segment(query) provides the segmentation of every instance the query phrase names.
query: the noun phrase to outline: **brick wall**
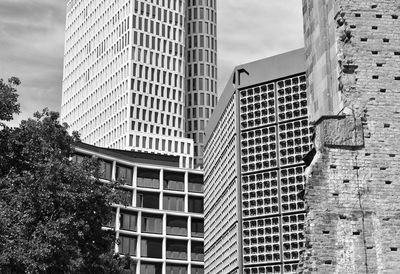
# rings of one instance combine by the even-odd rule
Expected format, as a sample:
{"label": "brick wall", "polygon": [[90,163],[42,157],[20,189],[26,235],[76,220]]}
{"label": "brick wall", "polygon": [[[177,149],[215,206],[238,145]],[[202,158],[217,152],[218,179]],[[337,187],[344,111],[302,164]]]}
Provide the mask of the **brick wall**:
{"label": "brick wall", "polygon": [[354,0],[303,0],[305,39],[309,81],[310,119],[315,122],[315,155],[306,171],[308,176],[305,197],[308,208],[306,222],[306,247],[301,264],[302,273],[400,273],[400,67],[400,2],[396,0],[364,1]]}

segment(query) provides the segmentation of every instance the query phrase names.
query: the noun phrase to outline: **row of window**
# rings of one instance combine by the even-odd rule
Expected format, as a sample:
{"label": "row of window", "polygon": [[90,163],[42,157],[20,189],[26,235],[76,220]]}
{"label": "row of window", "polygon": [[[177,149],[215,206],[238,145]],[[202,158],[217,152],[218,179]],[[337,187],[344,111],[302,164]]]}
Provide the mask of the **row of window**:
{"label": "row of window", "polygon": [[[166,243],[165,255],[166,259],[179,260],[188,260],[188,240],[165,239]],[[163,255],[163,239],[141,237],[141,258],[147,258],[162,259]],[[131,236],[123,236],[121,235],[118,239],[118,249],[120,254],[128,255],[132,256],[136,256],[137,244],[137,237]],[[203,253],[204,251],[203,242],[192,241],[190,250],[191,260],[194,261],[204,261],[204,257]],[[141,272],[144,273],[149,273],[147,272]]]}
{"label": "row of window", "polygon": [[[135,136],[130,134],[130,146],[132,146],[143,149],[157,150],[157,151],[161,150],[164,153],[168,152],[172,153],[187,154],[185,155],[191,154],[191,143],[183,141],[178,141],[168,140],[161,137],[163,136],[155,137],[143,136],[135,132]],[[138,122],[138,130],[142,124]],[[143,124],[144,130],[146,130],[146,124]],[[168,129],[168,136],[171,136],[170,131]],[[156,125],[156,134],[158,128]],[[165,132],[163,127],[163,132]],[[150,128],[151,130],[151,125]]]}
{"label": "row of window", "polygon": [[140,16],[133,15],[132,18],[132,27],[135,31],[138,30],[144,31],[146,33],[150,33],[154,35],[161,36],[164,38],[180,42],[182,43],[183,41],[183,33],[182,28],[171,26],[158,22],[156,22],[150,19],[140,17]]}
{"label": "row of window", "polygon": [[[160,193],[146,191],[136,190],[136,204],[134,205],[132,204],[133,196],[133,190],[119,189],[119,201],[122,205],[127,206],[135,206],[139,208],[144,208],[162,210],[166,210],[182,212],[186,212],[185,207],[185,196],[178,195],[174,194],[163,194],[163,203],[161,208],[160,203]],[[203,214],[204,210],[203,199],[202,197],[192,196],[187,196],[187,212],[192,213]],[[151,183],[154,183],[153,187],[155,188],[155,181],[146,180],[146,187],[152,187]]]}
{"label": "row of window", "polygon": [[216,51],[217,49],[217,41],[214,37],[206,35],[189,35],[187,38],[187,46],[189,49],[194,48],[201,47],[209,49]]}
{"label": "row of window", "polygon": [[[173,56],[168,56],[163,54],[156,51],[145,48],[140,48],[132,47],[132,60],[134,60],[133,66],[132,75],[145,79],[148,79],[149,77],[153,77],[152,81],[156,78],[155,73],[150,71],[146,73],[143,70],[144,69],[156,71],[171,71],[176,73],[179,75],[183,73],[183,69],[182,64],[183,64],[182,57],[177,55]],[[139,65],[138,66],[138,71],[136,65],[138,63],[144,63]],[[143,76],[139,74],[142,70],[143,75]]]}
{"label": "row of window", "polygon": [[206,62],[210,62],[214,64],[216,62],[217,58],[216,52],[209,49],[203,49],[195,48],[197,49],[193,49],[187,50],[187,62],[197,62],[197,61],[201,62],[205,61]]}
{"label": "row of window", "polygon": [[187,34],[199,34],[203,33],[204,34],[208,34],[213,36],[217,33],[216,30],[216,24],[214,24],[210,22],[194,21],[196,22],[191,22],[187,24]]}
{"label": "row of window", "polygon": [[[170,5],[171,0],[167,0],[167,7],[164,2],[162,5],[156,3],[155,5],[147,2],[143,2],[139,0],[135,0],[135,11],[143,16],[144,15],[163,22],[176,25],[183,26],[182,0],[176,1],[178,0],[172,0],[172,5]],[[166,0],[162,0],[163,2]]]}
{"label": "row of window", "polygon": [[[188,228],[189,226],[191,237],[195,237],[200,238],[204,237],[204,228],[203,219],[197,218],[191,218],[191,221],[188,226],[188,217],[180,216],[166,215],[166,231],[167,235],[184,236],[188,236]],[[163,234],[163,215],[152,214],[148,214],[142,213],[141,222],[140,232],[154,234]],[[139,232],[137,225],[137,221],[138,215],[136,212],[132,212],[121,210],[119,216],[119,230],[122,230],[135,232]],[[115,227],[116,225],[116,215],[113,211],[112,219],[110,223],[106,226]]]}

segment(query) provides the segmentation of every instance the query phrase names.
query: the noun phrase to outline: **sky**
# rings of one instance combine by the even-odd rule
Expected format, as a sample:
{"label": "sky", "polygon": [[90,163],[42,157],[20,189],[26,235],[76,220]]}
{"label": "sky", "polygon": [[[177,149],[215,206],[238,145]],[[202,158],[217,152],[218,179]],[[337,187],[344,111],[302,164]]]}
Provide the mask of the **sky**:
{"label": "sky", "polygon": [[[65,18],[65,0],[0,0],[0,78],[5,80],[12,76],[19,77],[22,83],[18,88],[21,114],[15,117],[9,126],[17,126],[21,120],[31,117],[34,112],[47,107],[51,110],[60,111],[62,83]],[[218,72],[218,89],[220,94],[234,67],[238,65],[303,47],[302,14],[301,0],[217,0]]]}

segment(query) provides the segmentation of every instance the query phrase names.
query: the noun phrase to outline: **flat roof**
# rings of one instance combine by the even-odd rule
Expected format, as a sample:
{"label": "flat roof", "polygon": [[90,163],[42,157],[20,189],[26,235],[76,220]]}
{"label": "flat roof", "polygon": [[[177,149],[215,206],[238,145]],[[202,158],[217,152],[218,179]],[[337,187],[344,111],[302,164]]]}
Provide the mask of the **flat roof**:
{"label": "flat roof", "polygon": [[[239,90],[251,86],[272,81],[289,76],[305,72],[306,68],[305,52],[303,47],[292,51],[251,62],[236,66],[233,71],[218,101],[218,103],[209,121],[205,130],[205,144],[207,144],[210,137],[214,131],[223,113],[236,90]],[[241,73],[240,78],[240,84],[235,77],[235,72],[241,70],[243,69],[248,73]],[[233,84],[234,78],[236,83]]]}
{"label": "flat roof", "polygon": [[128,161],[137,163],[158,165],[171,167],[175,167],[179,168],[179,157],[177,156],[162,155],[158,154],[132,151],[106,148],[99,147],[87,144],[87,143],[78,142],[74,143],[74,147],[90,151],[96,153],[100,153],[109,156]]}

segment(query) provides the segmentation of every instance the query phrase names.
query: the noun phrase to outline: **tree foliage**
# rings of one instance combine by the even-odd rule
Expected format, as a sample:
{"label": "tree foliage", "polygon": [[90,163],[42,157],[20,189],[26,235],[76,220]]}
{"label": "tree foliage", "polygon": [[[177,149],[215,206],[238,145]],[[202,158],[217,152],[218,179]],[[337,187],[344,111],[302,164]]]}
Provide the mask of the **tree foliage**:
{"label": "tree foliage", "polygon": [[18,101],[18,96],[16,88],[20,83],[20,79],[14,77],[9,78],[7,83],[4,82],[3,79],[0,79],[0,120],[7,121],[12,120],[14,114],[18,114],[20,111],[20,106],[17,101]]}
{"label": "tree foliage", "polygon": [[[68,134],[67,125],[58,123],[58,113],[45,110],[41,113],[35,113],[33,118],[23,121],[19,128],[3,128],[0,132],[0,273],[123,273],[125,262],[111,251],[114,241],[113,232],[102,230],[102,225],[108,223],[111,213],[111,205],[116,196],[115,185],[100,184],[97,179],[99,170],[97,163],[92,159],[77,164],[68,159],[73,152],[73,142],[78,141],[76,135],[72,136]],[[0,109],[0,119],[8,119],[11,110]]]}

